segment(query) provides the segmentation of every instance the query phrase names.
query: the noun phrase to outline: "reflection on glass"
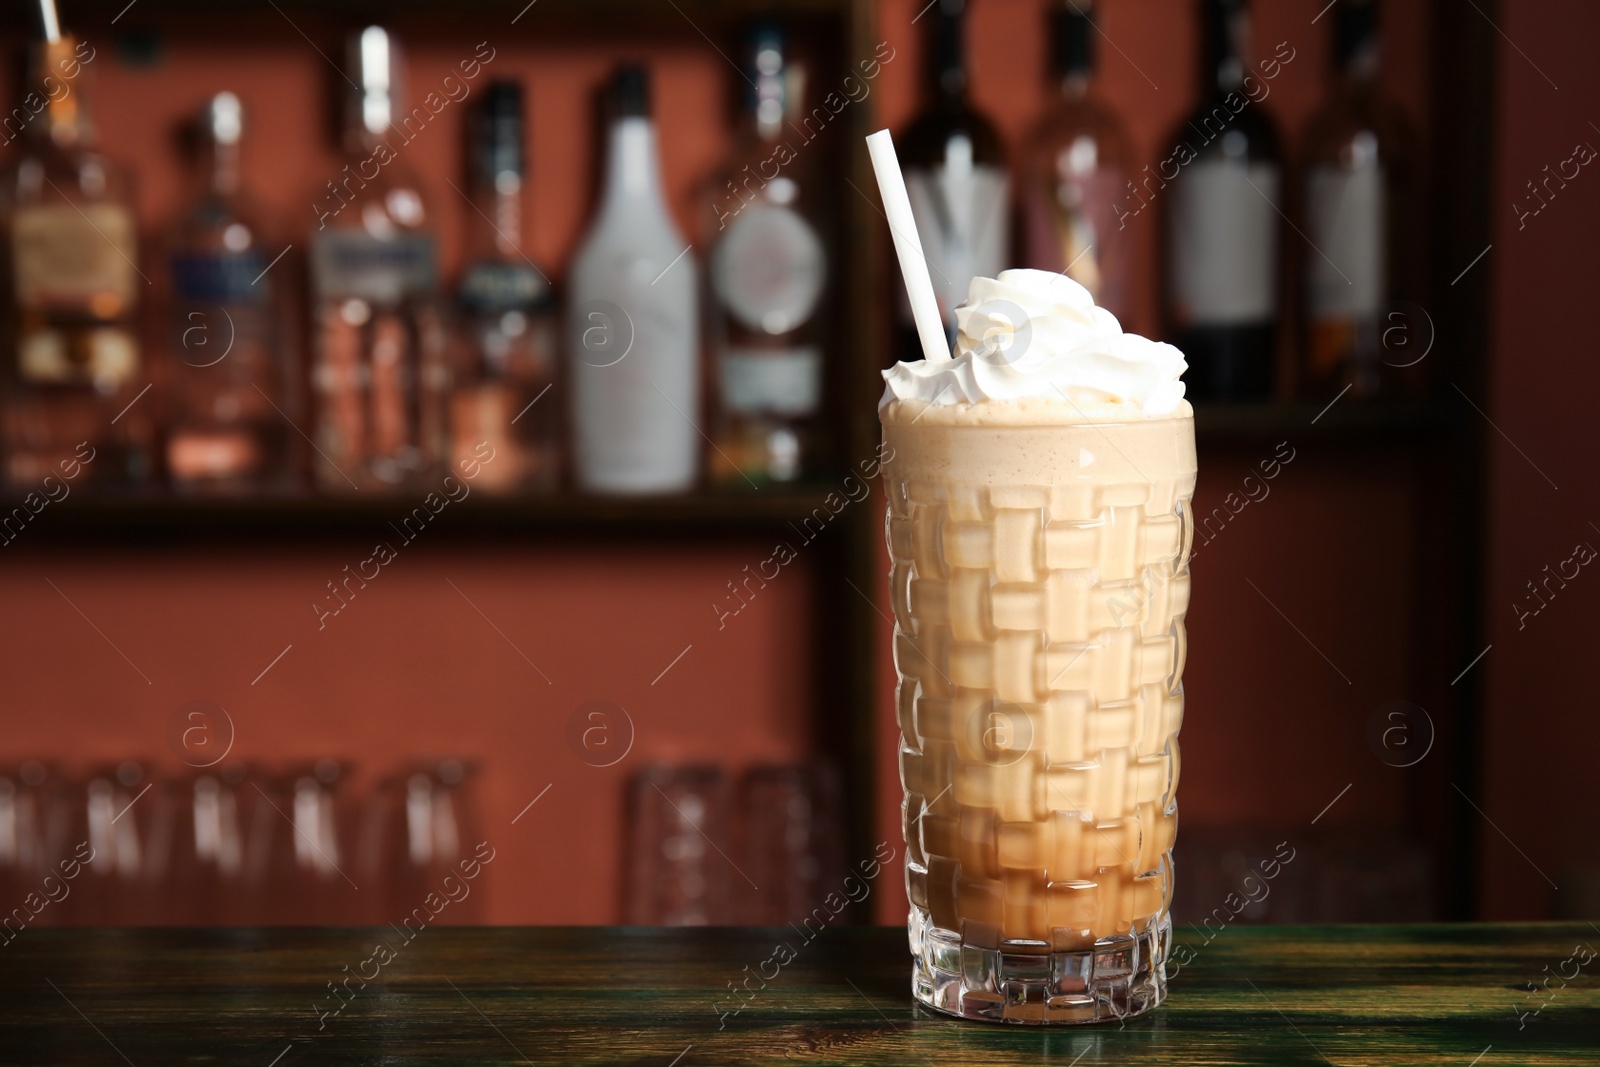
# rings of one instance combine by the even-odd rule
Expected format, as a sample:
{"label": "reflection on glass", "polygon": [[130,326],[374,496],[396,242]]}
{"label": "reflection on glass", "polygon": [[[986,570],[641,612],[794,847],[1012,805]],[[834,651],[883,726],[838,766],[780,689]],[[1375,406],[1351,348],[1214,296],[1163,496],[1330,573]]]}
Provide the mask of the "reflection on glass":
{"label": "reflection on glass", "polygon": [[641,925],[704,925],[726,921],[730,877],[734,872],[728,854],[727,782],[721,769],[713,766],[651,767],[633,779],[630,801],[628,867],[624,891],[625,922]]}
{"label": "reflection on glass", "polygon": [[421,762],[385,777],[378,785],[369,804],[364,832],[362,866],[381,894],[386,915],[395,921],[423,907],[429,923],[468,924],[482,920],[483,882],[465,876],[482,868],[471,860],[476,845],[483,841],[473,783],[477,768],[458,758]]}
{"label": "reflection on glass", "polygon": [[741,895],[740,922],[756,925],[770,925],[801,921],[830,894],[841,890],[843,848],[839,777],[833,767],[822,765],[773,765],[752,767],[742,782],[738,807],[745,819],[740,865],[760,892],[738,878],[735,882]]}

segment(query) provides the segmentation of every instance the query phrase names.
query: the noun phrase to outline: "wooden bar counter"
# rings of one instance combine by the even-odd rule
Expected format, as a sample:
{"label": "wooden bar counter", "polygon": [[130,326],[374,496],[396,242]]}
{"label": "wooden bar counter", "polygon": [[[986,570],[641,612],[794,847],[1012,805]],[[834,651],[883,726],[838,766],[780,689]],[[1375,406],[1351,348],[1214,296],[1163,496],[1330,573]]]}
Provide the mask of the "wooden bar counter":
{"label": "wooden bar counter", "polygon": [[1600,929],[1577,924],[1230,928],[1208,942],[1193,929],[1177,931],[1185,959],[1161,1008],[1123,1025],[1038,1029],[957,1021],[912,1006],[906,936],[899,928],[837,927],[809,940],[796,929],[428,928],[407,937],[393,929],[24,929],[0,949],[0,1064],[281,1067],[340,1064],[560,1064],[684,1066],[810,1062],[846,1065],[1038,1064],[1283,1065],[1568,1065],[1600,1063]]}

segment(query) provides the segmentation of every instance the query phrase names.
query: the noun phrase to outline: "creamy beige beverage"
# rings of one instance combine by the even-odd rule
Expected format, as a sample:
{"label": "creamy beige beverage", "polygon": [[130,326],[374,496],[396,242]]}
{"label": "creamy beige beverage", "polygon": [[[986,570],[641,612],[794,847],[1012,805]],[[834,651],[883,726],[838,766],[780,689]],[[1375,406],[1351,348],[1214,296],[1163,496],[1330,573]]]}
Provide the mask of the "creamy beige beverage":
{"label": "creamy beige beverage", "polygon": [[1192,496],[1196,475],[1191,410],[1182,397],[1183,358],[1172,348],[1127,335],[1073,281],[1043,272],[1013,271],[974,282],[954,360],[896,366],[882,405],[898,695],[914,993],[932,1008],[971,1018],[1024,1023],[1076,1023],[1128,1016],[1155,1006],[1164,994],[1176,811]]}

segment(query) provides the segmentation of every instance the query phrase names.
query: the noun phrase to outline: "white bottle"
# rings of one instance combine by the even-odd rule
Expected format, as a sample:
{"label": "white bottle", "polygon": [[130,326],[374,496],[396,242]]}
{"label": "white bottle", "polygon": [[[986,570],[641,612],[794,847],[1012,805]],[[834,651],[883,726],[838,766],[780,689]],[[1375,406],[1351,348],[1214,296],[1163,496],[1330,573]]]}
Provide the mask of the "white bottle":
{"label": "white bottle", "polygon": [[574,470],[579,489],[618,494],[647,494],[688,490],[697,481],[700,446],[700,344],[696,261],[686,240],[672,220],[662,190],[646,72],[638,66],[623,65],[613,83],[614,116],[608,131],[607,174],[597,218],[578,250],[572,268],[568,316],[575,429]]}

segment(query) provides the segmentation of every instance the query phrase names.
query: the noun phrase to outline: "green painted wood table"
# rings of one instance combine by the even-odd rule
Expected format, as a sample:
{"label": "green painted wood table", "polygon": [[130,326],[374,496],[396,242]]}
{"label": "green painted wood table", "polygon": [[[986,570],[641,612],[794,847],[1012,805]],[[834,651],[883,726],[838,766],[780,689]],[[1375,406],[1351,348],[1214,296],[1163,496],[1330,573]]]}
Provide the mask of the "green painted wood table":
{"label": "green painted wood table", "polygon": [[707,1065],[809,1062],[911,1066],[955,1064],[1412,1065],[1600,1064],[1600,928],[1583,924],[1226,928],[1209,941],[1191,929],[1165,1004],[1141,1019],[1086,1028],[1020,1028],[948,1019],[912,1006],[905,934],[891,928],[837,928],[808,941],[794,929],[431,928],[407,941],[392,929],[142,930],[25,929],[0,948],[0,1064],[274,1067],[349,1064]]}

